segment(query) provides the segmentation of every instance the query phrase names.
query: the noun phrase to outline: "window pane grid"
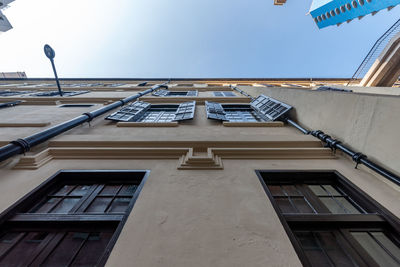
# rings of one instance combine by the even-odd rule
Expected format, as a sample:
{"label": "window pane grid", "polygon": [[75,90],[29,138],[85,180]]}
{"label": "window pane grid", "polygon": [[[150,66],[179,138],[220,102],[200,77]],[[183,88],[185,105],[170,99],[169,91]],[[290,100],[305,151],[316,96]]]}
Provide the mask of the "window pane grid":
{"label": "window pane grid", "polygon": [[229,121],[234,122],[242,122],[240,121],[249,122],[255,122],[264,121],[261,117],[257,115],[257,113],[250,109],[241,109],[237,110],[229,109],[224,109],[225,113],[226,113],[226,117]]}
{"label": "window pane grid", "polygon": [[[55,213],[68,214],[93,213],[101,213],[105,214],[112,213],[124,213],[130,202],[137,187],[137,185],[129,184],[99,184],[97,185],[78,185],[74,186],[70,185],[64,185],[63,187],[49,195],[40,203],[29,210],[28,213],[39,213],[44,214]],[[118,207],[116,211],[114,210]]]}
{"label": "window pane grid", "polygon": [[146,111],[142,117],[138,119],[138,122],[171,122],[174,120],[175,116],[176,109],[175,109],[172,111],[164,110],[160,110],[160,111],[149,109],[151,110]]}

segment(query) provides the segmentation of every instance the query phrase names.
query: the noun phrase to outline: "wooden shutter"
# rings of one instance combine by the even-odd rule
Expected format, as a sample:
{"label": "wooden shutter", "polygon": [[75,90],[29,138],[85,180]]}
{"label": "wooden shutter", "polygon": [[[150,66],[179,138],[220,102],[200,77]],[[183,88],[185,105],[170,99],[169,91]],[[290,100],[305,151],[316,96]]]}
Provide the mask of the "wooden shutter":
{"label": "wooden shutter", "polygon": [[196,96],[198,95],[198,91],[196,90],[192,90],[194,91],[188,91],[186,96],[193,96],[191,97]]}
{"label": "wooden shutter", "polygon": [[194,117],[195,108],[196,102],[194,101],[188,101],[190,102],[185,102],[180,104],[176,112],[175,116],[174,121],[179,121],[193,119]]}
{"label": "wooden shutter", "polygon": [[207,118],[217,120],[227,121],[228,119],[226,118],[224,110],[221,104],[214,102],[205,101],[206,108],[207,114]]}
{"label": "wooden shutter", "polygon": [[137,101],[133,103],[106,117],[105,119],[109,120],[118,121],[128,122],[129,121],[135,121],[141,117],[144,113],[146,111],[151,107],[151,104],[146,102],[141,101]]}
{"label": "wooden shutter", "polygon": [[251,102],[251,107],[259,113],[265,120],[274,121],[278,119],[283,115],[289,111],[292,107],[286,104],[272,98],[268,97],[264,95],[261,95]]}

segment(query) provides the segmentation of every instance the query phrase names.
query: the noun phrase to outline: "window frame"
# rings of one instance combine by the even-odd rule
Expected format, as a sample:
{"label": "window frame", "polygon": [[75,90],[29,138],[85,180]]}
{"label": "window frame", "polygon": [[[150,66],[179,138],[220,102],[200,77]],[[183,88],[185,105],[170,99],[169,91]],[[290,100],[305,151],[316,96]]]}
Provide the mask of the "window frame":
{"label": "window frame", "polygon": [[[393,214],[376,201],[369,196],[336,170],[255,170],[256,174],[259,179],[262,186],[282,225],[301,262],[305,266],[312,266],[294,232],[303,230],[311,232],[320,230],[337,231],[341,232],[344,238],[354,251],[349,253],[357,257],[361,255],[364,261],[375,263],[370,255],[363,249],[360,250],[361,245],[351,236],[350,231],[361,231],[378,230],[382,232],[388,233],[387,238],[400,240],[400,220]],[[284,215],[277,204],[264,179],[263,174],[270,174],[275,177],[271,179],[272,183],[277,182],[301,181],[306,184],[317,181],[321,183],[326,182],[332,183],[332,181],[340,185],[342,189],[363,208],[367,211],[372,211],[366,214],[333,214],[329,213],[311,214]],[[290,175],[290,180],[284,177]],[[343,234],[346,230],[349,234],[347,235]],[[368,223],[367,227],[362,225]]]}
{"label": "window frame", "polygon": [[[0,214],[0,225],[2,228],[2,232],[18,229],[25,231],[32,231],[39,229],[59,228],[63,231],[68,231],[62,229],[81,229],[85,231],[92,230],[92,228],[84,228],[85,224],[96,229],[110,229],[112,226],[115,229],[102,255],[99,256],[98,262],[99,266],[104,266],[129,216],[142,189],[150,174],[149,170],[98,170],[60,170],[40,184]],[[33,207],[37,204],[55,188],[60,185],[68,183],[77,184],[84,184],[88,182],[93,182],[93,184],[98,184],[104,182],[110,182],[117,183],[125,180],[131,183],[137,182],[137,187],[126,210],[123,215],[119,214],[115,215],[111,214],[105,215],[89,213],[73,215],[63,214],[53,214],[49,213],[44,220],[39,217],[44,215],[32,213],[21,217],[19,212]],[[51,217],[51,221],[45,219]],[[31,204],[35,201],[34,205]]]}
{"label": "window frame", "polygon": [[[213,91],[213,96],[216,97],[237,97],[237,95],[232,91]],[[219,96],[215,94],[219,94],[219,93],[223,95]],[[229,96],[228,96],[227,93],[230,94],[234,94]]]}

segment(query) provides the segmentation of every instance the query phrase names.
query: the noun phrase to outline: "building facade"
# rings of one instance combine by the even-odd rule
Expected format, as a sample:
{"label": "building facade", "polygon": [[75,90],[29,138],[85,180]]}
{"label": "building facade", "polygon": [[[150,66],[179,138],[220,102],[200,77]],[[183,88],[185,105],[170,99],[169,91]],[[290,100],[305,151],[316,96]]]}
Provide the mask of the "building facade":
{"label": "building facade", "polygon": [[389,180],[366,167],[361,156],[351,159],[334,146],[328,147],[312,134],[305,134],[286,122],[288,118],[311,130],[322,130],[341,140],[342,144],[362,153],[394,176],[400,172],[398,147],[395,142],[400,125],[398,115],[398,96],[329,90],[313,90],[317,86],[342,86],[348,81],[343,79],[293,79],[289,80],[269,79],[204,79],[150,80],[127,79],[123,80],[68,79],[60,81],[65,97],[59,97],[54,81],[47,79],[9,79],[0,81],[1,118],[0,145],[0,211],[0,265],[91,266],[352,266],[398,266],[400,262],[399,223],[400,209],[398,203],[400,195],[398,182]]}

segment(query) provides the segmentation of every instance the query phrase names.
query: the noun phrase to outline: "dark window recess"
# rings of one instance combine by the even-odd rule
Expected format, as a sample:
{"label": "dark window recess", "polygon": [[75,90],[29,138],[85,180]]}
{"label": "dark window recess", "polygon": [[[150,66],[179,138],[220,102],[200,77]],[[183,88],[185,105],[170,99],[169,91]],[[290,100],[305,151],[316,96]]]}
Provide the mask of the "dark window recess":
{"label": "dark window recess", "polygon": [[195,101],[185,102],[178,105],[178,104],[153,105],[149,103],[140,101],[137,101],[110,115],[105,119],[110,120],[128,122],[169,122],[176,121],[189,120],[194,118],[195,107],[196,103]]}
{"label": "dark window recess", "polygon": [[21,103],[23,102],[21,101],[11,101],[13,102],[0,103],[0,109],[3,108],[12,107],[20,104]]}
{"label": "dark window recess", "polygon": [[399,234],[400,224],[397,218],[338,173],[333,171],[320,172],[282,171],[257,171],[259,178],[304,266],[400,266],[400,238]]}
{"label": "dark window recess", "polygon": [[260,95],[254,100],[250,104],[252,108],[258,112],[260,116],[264,118],[266,120],[273,121],[277,120],[285,115],[292,107],[275,99],[268,97],[264,95]]}
{"label": "dark window recess", "polygon": [[171,91],[163,89],[161,89],[152,93],[152,95],[156,96],[165,97],[170,97],[187,96],[196,96],[198,95],[198,91],[197,90],[191,91]]}
{"label": "dark window recess", "polygon": [[[46,92],[42,92],[31,94],[31,96],[48,97],[55,96],[59,96],[59,92],[57,91],[48,91]],[[63,96],[72,96],[89,93],[91,91],[63,91]]]}
{"label": "dark window recess", "polygon": [[93,87],[97,87],[106,86],[102,83],[81,83],[77,84],[73,83],[74,84],[69,83],[65,83],[61,85],[61,87],[66,88],[78,88]]}
{"label": "dark window recess", "polygon": [[95,105],[93,104],[62,104],[64,105],[60,105],[59,107],[64,108],[80,108],[91,107]]}
{"label": "dark window recess", "polygon": [[18,95],[24,94],[31,93],[31,91],[10,91],[6,90],[4,91],[0,91],[0,96],[4,97]]}
{"label": "dark window recess", "polygon": [[347,92],[354,92],[351,90],[347,89],[337,88],[326,86],[321,86],[315,90],[320,91],[332,91]]}
{"label": "dark window recess", "polygon": [[146,171],[116,171],[61,171],[14,205],[1,217],[0,244],[0,266],[103,266],[117,239],[148,174]]}
{"label": "dark window recess", "polygon": [[214,96],[219,97],[236,97],[236,94],[232,92],[228,91],[217,91],[213,92]]}
{"label": "dark window recess", "polygon": [[266,121],[258,112],[251,108],[251,106],[247,104],[221,104],[219,103],[206,101],[207,118],[217,120],[233,122],[261,122]]}

